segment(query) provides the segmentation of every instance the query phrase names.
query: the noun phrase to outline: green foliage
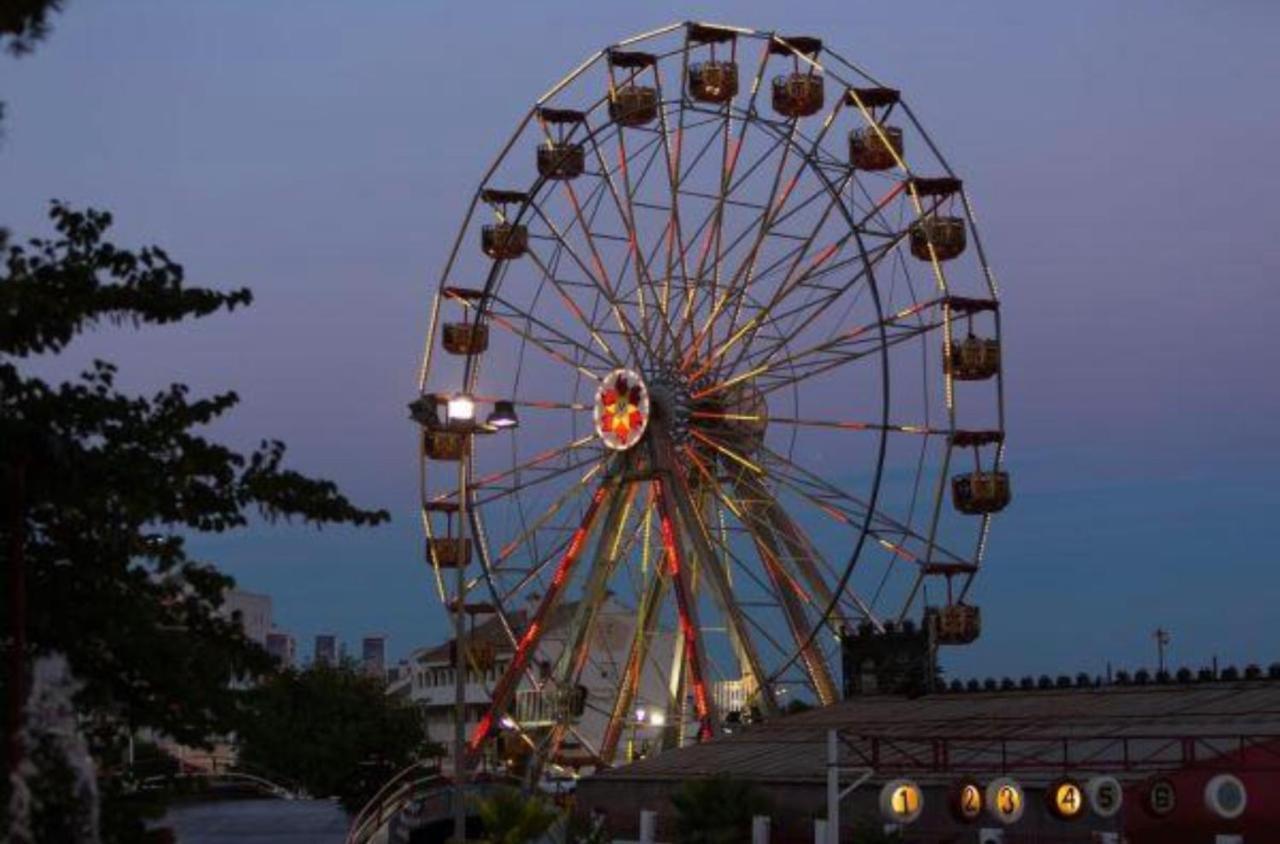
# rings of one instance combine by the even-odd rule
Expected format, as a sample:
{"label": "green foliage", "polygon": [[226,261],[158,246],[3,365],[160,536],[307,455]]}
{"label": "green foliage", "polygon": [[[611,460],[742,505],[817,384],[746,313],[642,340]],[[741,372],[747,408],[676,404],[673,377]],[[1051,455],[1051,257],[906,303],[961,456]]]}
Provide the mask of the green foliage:
{"label": "green foliage", "polygon": [[65,0],[5,0],[0,5],[0,45],[15,55],[20,55],[32,51],[36,42],[42,40],[47,36],[49,29],[48,17],[51,13],[60,11]]}
{"label": "green foliage", "polygon": [[475,801],[474,809],[483,827],[487,844],[525,844],[536,841],[548,832],[560,817],[559,812],[540,796],[527,796],[515,789],[500,789],[490,796]]}
{"label": "green foliage", "polygon": [[[231,580],[209,563],[188,556],[185,539],[196,532],[221,532],[246,526],[255,514],[267,520],[296,519],[318,526],[328,523],[375,525],[388,519],[387,513],[355,507],[331,482],[311,479],[283,466],[284,445],[268,441],[247,455],[210,439],[201,432],[238,403],[234,392],[194,399],[180,383],[149,397],[122,394],[115,386],[116,367],[99,360],[75,381],[50,384],[36,373],[46,357],[64,350],[80,332],[106,323],[140,326],[178,322],[249,304],[248,291],[222,292],[186,285],[182,268],[155,246],[132,252],[105,241],[110,215],[53,204],[50,214],[58,237],[10,245],[0,253],[0,471],[0,547],[20,550],[26,582],[28,659],[39,653],[62,652],[82,686],[75,703],[92,729],[89,739],[103,769],[118,764],[121,737],[144,726],[186,744],[199,745],[242,728],[246,713],[243,697],[228,680],[270,671],[269,657],[218,611]],[[9,595],[13,551],[9,564],[0,567],[0,586]]]}
{"label": "green foliage", "polygon": [[812,703],[798,698],[794,698],[788,702],[783,711],[786,715],[797,714],[812,710],[814,707]]}
{"label": "green foliage", "polygon": [[735,779],[728,774],[718,774],[708,778],[686,780],[672,796],[671,801],[676,810],[676,825],[677,841],[681,844],[738,844],[751,839],[751,826],[754,815],[768,814],[769,803],[751,782]]}
{"label": "green foliage", "polygon": [[241,762],[248,768],[268,772],[297,784],[316,797],[338,796],[348,811],[357,812],[390,777],[417,759],[440,754],[439,749],[428,745],[421,715],[414,706],[385,694],[385,684],[350,668],[321,666],[302,671],[285,671],[274,675],[251,692],[250,703],[256,716],[241,729]]}
{"label": "green foliage", "polygon": [[565,844],[612,844],[612,837],[602,820],[577,812],[569,815],[565,831]]}

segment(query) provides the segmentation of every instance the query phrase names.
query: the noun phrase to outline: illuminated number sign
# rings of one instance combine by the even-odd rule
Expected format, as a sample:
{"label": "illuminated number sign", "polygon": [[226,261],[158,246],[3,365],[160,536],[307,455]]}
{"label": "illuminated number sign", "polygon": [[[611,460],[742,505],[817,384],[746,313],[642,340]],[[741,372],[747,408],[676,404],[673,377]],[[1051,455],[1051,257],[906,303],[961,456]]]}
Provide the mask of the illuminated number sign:
{"label": "illuminated number sign", "polygon": [[1119,811],[1123,803],[1123,789],[1118,780],[1109,776],[1101,776],[1090,779],[1086,787],[1086,792],[1090,809],[1099,817],[1106,818],[1114,817]]}
{"label": "illuminated number sign", "polygon": [[1176,790],[1172,782],[1166,779],[1161,779],[1152,783],[1147,791],[1146,800],[1146,808],[1151,815],[1158,818],[1163,818],[1173,813],[1177,804],[1177,797]]}
{"label": "illuminated number sign", "polygon": [[1225,819],[1237,819],[1244,813],[1247,803],[1247,793],[1243,782],[1236,776],[1229,774],[1219,774],[1210,779],[1205,787],[1204,796],[1205,806],[1216,816]]}
{"label": "illuminated number sign", "polygon": [[982,789],[976,781],[969,779],[963,779],[952,788],[950,796],[950,807],[952,815],[958,821],[965,823],[972,823],[980,817],[984,804]]}
{"label": "illuminated number sign", "polygon": [[1025,808],[1025,800],[1024,793],[1020,785],[1014,780],[1010,778],[999,778],[988,784],[985,795],[987,808],[991,815],[1001,823],[1007,825],[1015,823],[1021,818]]}
{"label": "illuminated number sign", "polygon": [[1083,815],[1085,808],[1085,799],[1084,790],[1078,782],[1070,779],[1062,779],[1050,784],[1046,792],[1046,797],[1050,813],[1061,820],[1074,820],[1079,818]]}
{"label": "illuminated number sign", "polygon": [[898,824],[909,824],[918,819],[923,809],[923,793],[918,785],[908,780],[895,780],[888,783],[881,789],[880,802],[881,813],[886,821]]}

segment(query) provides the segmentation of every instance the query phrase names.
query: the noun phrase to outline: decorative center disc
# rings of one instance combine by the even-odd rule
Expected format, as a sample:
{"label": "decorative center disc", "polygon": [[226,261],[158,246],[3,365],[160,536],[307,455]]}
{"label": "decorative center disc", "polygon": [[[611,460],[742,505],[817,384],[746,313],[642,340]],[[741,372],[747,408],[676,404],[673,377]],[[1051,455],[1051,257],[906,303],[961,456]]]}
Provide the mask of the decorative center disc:
{"label": "decorative center disc", "polygon": [[631,370],[617,369],[604,378],[596,392],[593,412],[596,431],[607,448],[619,451],[630,449],[639,441],[647,427],[650,414],[650,400],[648,390],[640,376]]}

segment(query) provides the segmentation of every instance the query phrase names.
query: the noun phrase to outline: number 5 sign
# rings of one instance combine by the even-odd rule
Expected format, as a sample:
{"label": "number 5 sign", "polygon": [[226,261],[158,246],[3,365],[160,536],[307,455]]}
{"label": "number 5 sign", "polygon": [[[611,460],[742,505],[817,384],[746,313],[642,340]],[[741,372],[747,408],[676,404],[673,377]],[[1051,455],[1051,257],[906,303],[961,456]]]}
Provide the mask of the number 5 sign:
{"label": "number 5 sign", "polygon": [[1086,786],[1086,794],[1089,806],[1094,814],[1103,818],[1111,818],[1118,814],[1123,804],[1123,788],[1116,778],[1109,776],[1099,776],[1089,780]]}

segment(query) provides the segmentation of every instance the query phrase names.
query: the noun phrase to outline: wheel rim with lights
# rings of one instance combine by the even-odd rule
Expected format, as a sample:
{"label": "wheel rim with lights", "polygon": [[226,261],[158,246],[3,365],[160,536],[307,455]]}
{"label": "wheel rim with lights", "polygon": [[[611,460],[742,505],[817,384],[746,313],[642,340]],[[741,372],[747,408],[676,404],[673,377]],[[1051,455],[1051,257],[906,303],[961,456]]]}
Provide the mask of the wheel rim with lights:
{"label": "wheel rim with lights", "polygon": [[[829,704],[840,696],[839,635],[915,621],[943,645],[973,641],[980,618],[969,594],[983,556],[992,515],[1007,504],[998,300],[964,188],[899,95],[813,38],[702,24],[678,24],[623,41],[593,56],[537,100],[485,175],[449,257],[432,308],[419,388],[429,402],[460,394],[519,413],[519,427],[471,426],[466,448],[442,449],[440,431],[425,430],[421,455],[423,519],[437,591],[446,605],[491,607],[507,658],[485,669],[491,702],[470,732],[473,754],[502,734],[514,733],[535,763],[616,764],[628,731],[647,729],[656,748],[712,737],[736,721],[772,716],[795,700]],[[443,569],[465,565],[467,592],[456,604]],[[639,710],[662,713],[662,728],[635,723]]]}

